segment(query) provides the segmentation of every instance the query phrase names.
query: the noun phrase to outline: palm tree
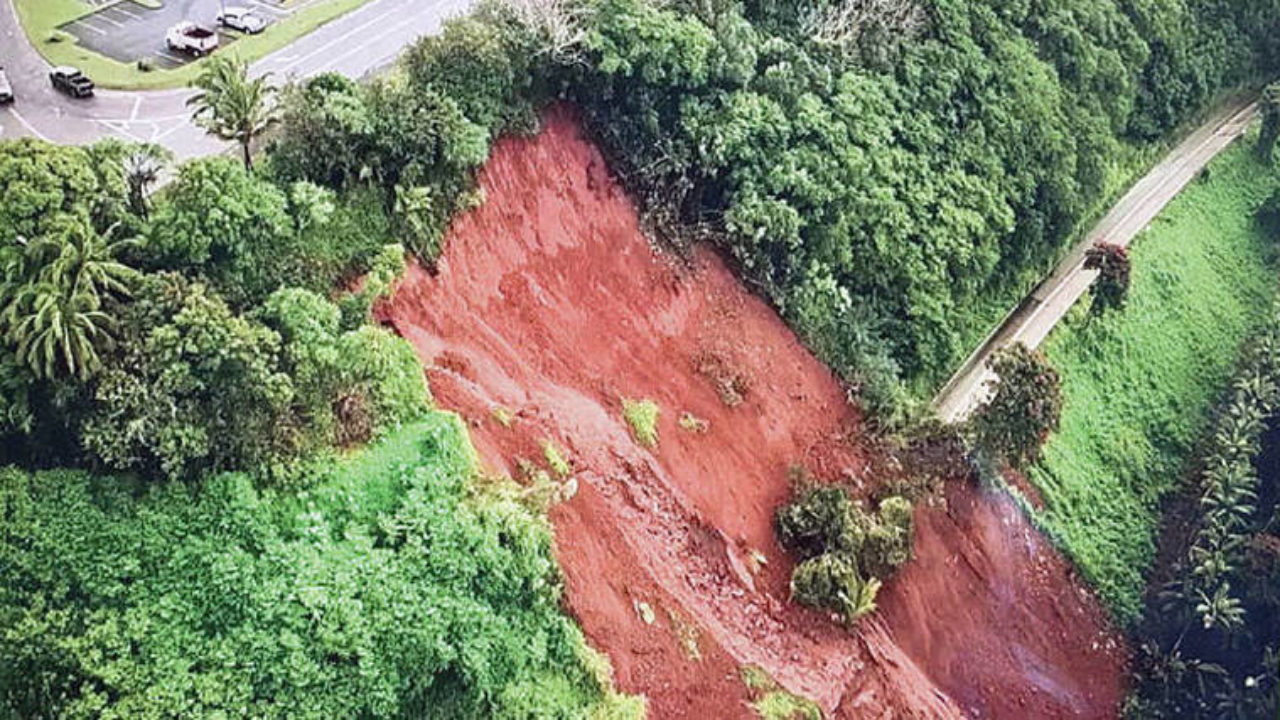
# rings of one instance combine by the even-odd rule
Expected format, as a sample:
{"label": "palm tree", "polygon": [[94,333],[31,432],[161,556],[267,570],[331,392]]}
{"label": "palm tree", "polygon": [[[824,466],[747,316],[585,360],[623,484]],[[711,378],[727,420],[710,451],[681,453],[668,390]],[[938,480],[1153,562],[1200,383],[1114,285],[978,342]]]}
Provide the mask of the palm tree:
{"label": "palm tree", "polygon": [[193,120],[211,133],[223,139],[236,141],[240,144],[246,169],[252,171],[251,144],[276,118],[273,100],[277,88],[268,82],[269,74],[250,79],[247,62],[221,56],[209,59],[204,69],[192,85],[201,91],[188,100],[187,104],[194,107]]}
{"label": "palm tree", "polygon": [[119,239],[114,237],[120,225],[114,225],[101,235],[78,223],[57,241],[43,240],[33,244],[33,252],[41,252],[45,243],[58,252],[41,270],[41,279],[59,286],[68,287],[73,291],[84,290],[96,297],[129,295],[129,284],[136,275],[136,271],[116,259],[121,251],[138,243],[135,238]]}
{"label": "palm tree", "polygon": [[14,345],[16,358],[40,377],[50,378],[65,374],[85,380],[102,367],[100,349],[113,347],[116,319],[103,307],[117,298],[128,295],[135,271],[114,258],[118,252],[135,241],[113,239],[117,225],[100,236],[84,223],[74,223],[60,236],[42,238],[22,245],[20,252],[7,252],[4,277],[0,287],[0,326]]}
{"label": "palm tree", "polygon": [[125,158],[124,163],[125,178],[128,186],[130,208],[135,215],[144,219],[148,218],[150,207],[148,196],[151,188],[159,178],[161,172],[172,157],[169,151],[158,145],[148,143],[141,145],[132,153]]}
{"label": "palm tree", "polygon": [[115,319],[101,309],[100,299],[87,290],[75,290],[50,283],[40,283],[23,292],[23,304],[29,309],[9,333],[16,342],[16,359],[31,368],[38,377],[50,378],[58,376],[65,370],[68,375],[84,381],[103,367],[98,347],[111,347],[114,342]]}

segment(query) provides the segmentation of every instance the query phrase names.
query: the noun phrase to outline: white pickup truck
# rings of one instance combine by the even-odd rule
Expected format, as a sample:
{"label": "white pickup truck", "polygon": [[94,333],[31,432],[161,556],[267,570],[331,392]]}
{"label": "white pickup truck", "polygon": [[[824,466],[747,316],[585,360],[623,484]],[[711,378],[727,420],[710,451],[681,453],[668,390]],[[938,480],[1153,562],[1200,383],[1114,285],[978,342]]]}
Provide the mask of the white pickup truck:
{"label": "white pickup truck", "polygon": [[182,21],[168,30],[166,37],[166,45],[170,50],[185,52],[197,57],[210,53],[219,47],[219,38],[217,32],[197,25],[188,21]]}

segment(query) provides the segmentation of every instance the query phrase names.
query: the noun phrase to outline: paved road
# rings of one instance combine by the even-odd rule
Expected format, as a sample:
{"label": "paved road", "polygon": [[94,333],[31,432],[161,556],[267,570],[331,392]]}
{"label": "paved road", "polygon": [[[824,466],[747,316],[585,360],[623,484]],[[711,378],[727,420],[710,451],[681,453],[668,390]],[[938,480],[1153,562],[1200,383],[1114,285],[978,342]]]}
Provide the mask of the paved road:
{"label": "paved road", "polygon": [[1086,293],[1096,274],[1083,268],[1085,251],[1097,242],[1106,241],[1126,246],[1216,155],[1244,133],[1256,113],[1256,103],[1243,100],[1228,105],[1190,135],[1132,188],[1107,215],[1010,314],[997,329],[962,366],[934,399],[933,405],[940,418],[947,422],[961,421],[988,397],[987,381],[993,377],[986,365],[991,355],[1002,347],[1019,341],[1036,348],[1079,298]]}
{"label": "paved road", "polygon": [[[64,144],[85,144],[104,137],[161,143],[182,159],[222,152],[226,146],[191,124],[186,101],[191,91],[184,89],[138,92],[100,90],[93,100],[72,100],[52,91],[47,78],[48,65],[25,38],[11,0],[0,0],[0,65],[5,67],[16,92],[17,102],[0,111],[0,138],[34,136]],[[472,0],[376,0],[328,24],[291,45],[254,63],[253,73],[272,72],[278,80],[334,71],[356,78],[388,65],[408,43],[423,35],[438,32],[444,20],[468,10]],[[204,0],[213,7],[218,0]]]}

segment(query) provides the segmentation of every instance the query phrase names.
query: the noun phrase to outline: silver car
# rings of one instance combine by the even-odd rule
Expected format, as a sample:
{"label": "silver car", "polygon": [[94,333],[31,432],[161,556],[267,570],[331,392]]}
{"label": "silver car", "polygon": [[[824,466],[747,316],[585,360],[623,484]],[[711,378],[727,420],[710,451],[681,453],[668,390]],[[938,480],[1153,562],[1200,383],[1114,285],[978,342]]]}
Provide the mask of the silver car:
{"label": "silver car", "polygon": [[14,102],[14,95],[12,86],[2,66],[0,66],[0,105]]}
{"label": "silver car", "polygon": [[251,10],[243,7],[227,7],[217,15],[217,22],[222,26],[249,34],[257,34],[265,28],[267,23],[263,18]]}

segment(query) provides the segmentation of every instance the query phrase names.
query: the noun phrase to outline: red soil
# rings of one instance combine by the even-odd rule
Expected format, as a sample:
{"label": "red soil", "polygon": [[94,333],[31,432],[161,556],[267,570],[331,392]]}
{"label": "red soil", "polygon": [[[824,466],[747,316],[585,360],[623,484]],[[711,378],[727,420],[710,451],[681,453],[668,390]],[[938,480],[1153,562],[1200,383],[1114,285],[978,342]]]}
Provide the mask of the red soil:
{"label": "red soil", "polygon": [[[815,700],[829,714],[851,718],[1001,717],[1006,718],[1112,717],[1121,697],[1124,647],[1108,629],[1095,599],[1080,588],[1066,566],[1006,502],[953,482],[947,510],[917,510],[916,558],[881,593],[882,612],[848,631],[822,615],[788,603],[788,562],[773,538],[771,512],[788,494],[788,468],[798,462],[823,479],[873,484],[879,458],[862,437],[860,417],[828,370],[808,353],[768,306],[743,290],[716,255],[700,250],[686,263],[654,251],[640,231],[635,210],[567,109],[552,110],[539,137],[502,139],[479,178],[488,200],[455,223],[435,276],[414,265],[381,315],[415,345],[426,366],[436,399],[469,420],[478,450],[491,470],[517,474],[517,457],[543,464],[542,443],[549,439],[572,464],[578,492],[551,510],[569,609],[593,644],[610,656],[621,690],[647,695],[651,718],[751,717],[741,669],[759,665],[787,689]],[[661,409],[657,449],[640,448],[622,417],[622,398],[652,398]],[[685,411],[709,422],[704,433],[683,429],[677,422]],[[515,413],[506,426],[494,415],[496,407]]]}

